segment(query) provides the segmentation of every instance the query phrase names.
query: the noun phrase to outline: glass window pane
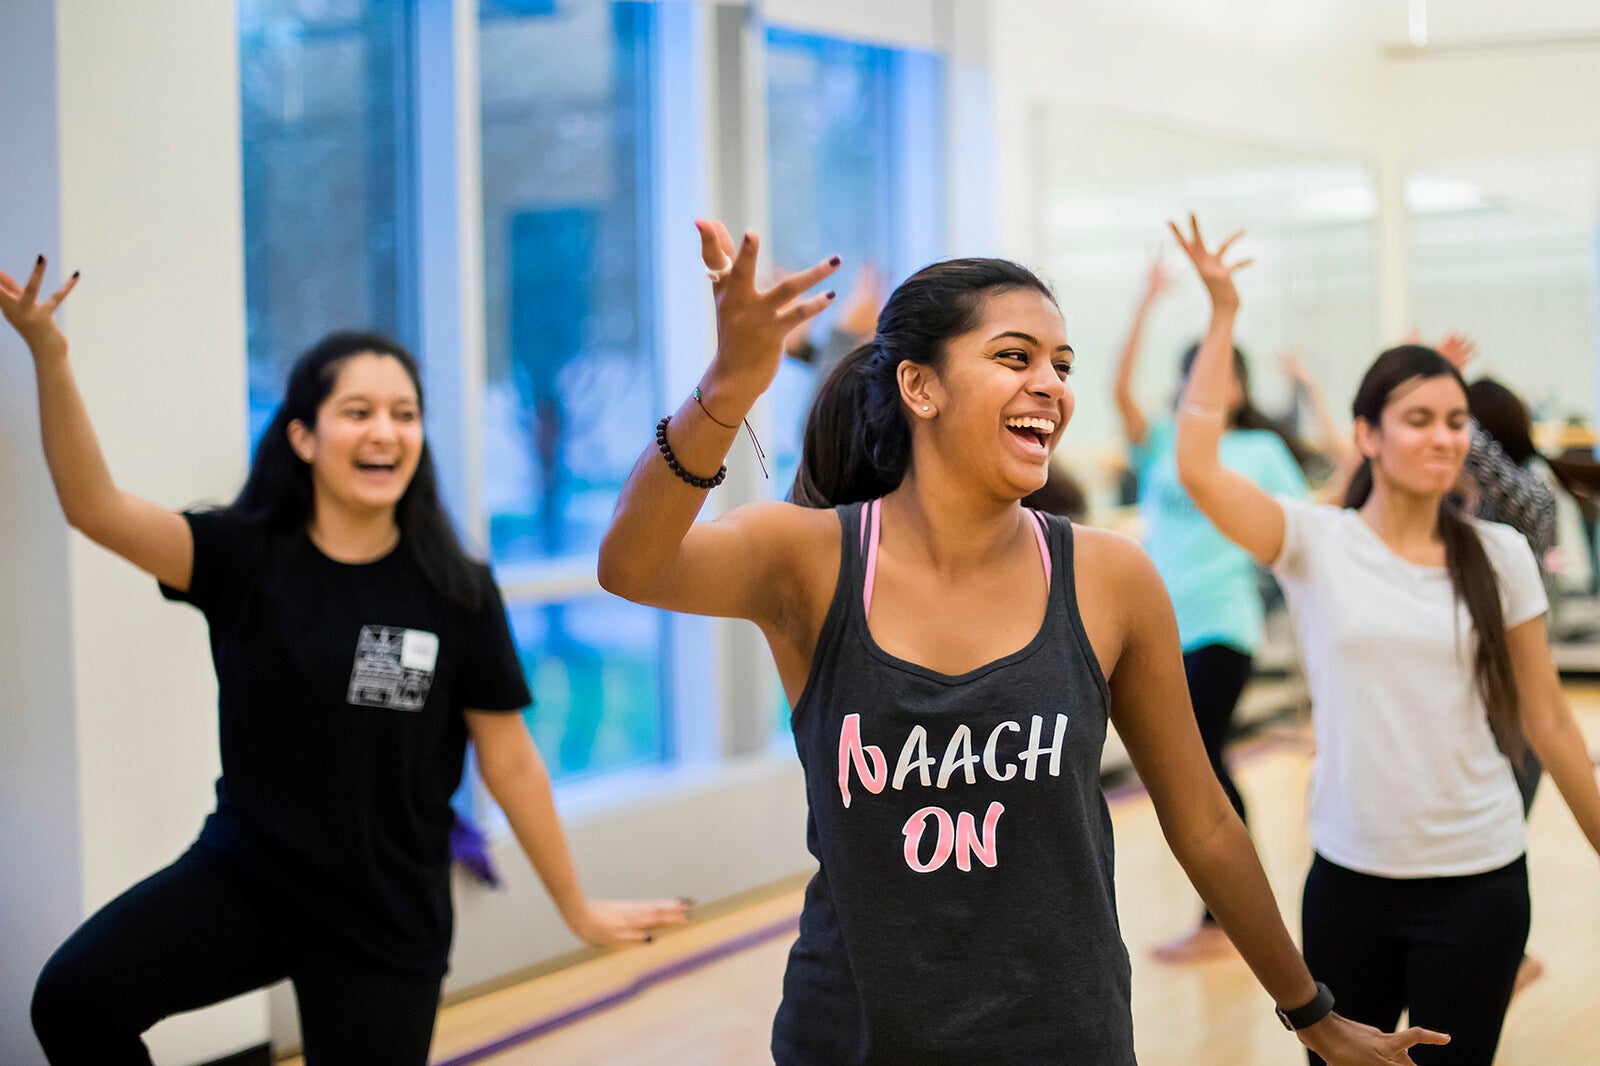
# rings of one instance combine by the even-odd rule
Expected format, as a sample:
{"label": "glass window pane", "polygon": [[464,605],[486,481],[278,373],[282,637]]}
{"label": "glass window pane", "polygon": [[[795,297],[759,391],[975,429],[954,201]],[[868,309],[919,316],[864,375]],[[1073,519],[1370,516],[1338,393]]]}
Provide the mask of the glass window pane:
{"label": "glass window pane", "polygon": [[410,282],[414,253],[409,125],[411,3],[392,0],[238,0],[251,436],[254,440],[280,398],[288,366],[299,352],[325,333],[338,328],[374,328],[408,341],[414,331]]}
{"label": "glass window pane", "polygon": [[514,636],[534,692],[535,704],[526,712],[529,726],[554,778],[565,779],[661,761],[670,755],[670,739],[664,712],[662,658],[659,651],[666,643],[666,617],[660,612],[601,594],[557,603],[514,603],[508,608]]}
{"label": "glass window pane", "polygon": [[530,3],[501,0],[482,4],[480,33],[487,365],[484,486],[492,556],[498,561],[536,559],[594,551],[657,407],[651,292],[648,62],[653,8],[643,3],[555,2]]}
{"label": "glass window pane", "polygon": [[[842,256],[845,265],[829,284],[841,298],[811,325],[809,361],[785,360],[769,394],[771,421],[763,429],[773,470],[772,493],[785,498],[797,470],[804,417],[817,382],[843,356],[872,333],[879,304],[896,282],[922,265],[943,242],[943,143],[921,131],[943,129],[939,90],[943,66],[935,56],[773,28],[767,31],[767,95],[770,234],[767,244],[776,268],[797,271],[833,253]],[[782,729],[788,727],[788,704],[779,691],[774,698],[774,714]],[[846,329],[858,301],[866,311],[857,329]],[[871,274],[880,278],[875,292],[864,282]]]}
{"label": "glass window pane", "polygon": [[[767,33],[770,259],[779,269],[796,270],[838,253],[846,264],[830,284],[847,300],[861,270],[871,266],[889,270],[893,244],[891,97],[892,52],[888,49],[774,28]],[[770,394],[773,410],[770,451],[774,467],[771,485],[776,496],[786,496],[798,464],[800,433],[806,408],[822,367],[786,360]],[[819,354],[836,357],[853,345],[831,335],[839,314],[836,306],[814,323],[810,334]]]}

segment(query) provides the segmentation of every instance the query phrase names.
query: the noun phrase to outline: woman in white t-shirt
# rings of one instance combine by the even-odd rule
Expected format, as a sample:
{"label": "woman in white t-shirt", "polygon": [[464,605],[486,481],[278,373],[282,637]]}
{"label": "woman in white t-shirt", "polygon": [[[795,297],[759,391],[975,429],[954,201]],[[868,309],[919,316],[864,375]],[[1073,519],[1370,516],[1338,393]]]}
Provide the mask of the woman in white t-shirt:
{"label": "woman in white t-shirt", "polygon": [[1332,988],[1341,1013],[1374,1026],[1392,1026],[1407,1009],[1412,1023],[1452,1034],[1450,1046],[1414,1048],[1415,1063],[1491,1064],[1527,935],[1529,907],[1522,806],[1512,768],[1530,748],[1542,759],[1592,845],[1600,851],[1600,795],[1586,745],[1565,703],[1547,643],[1543,584],[1527,541],[1512,528],[1469,517],[1453,494],[1472,440],[1465,385],[1454,366],[1431,348],[1409,344],[1384,352],[1367,372],[1354,400],[1355,438],[1362,460],[1341,509],[1271,496],[1218,462],[1237,293],[1223,255],[1233,238],[1209,252],[1192,218],[1189,238],[1173,228],[1210,292],[1214,316],[1180,408],[1177,449],[1180,478],[1197,505],[1225,535],[1274,569],[1289,603],[1311,692],[1317,752],[1309,803],[1314,858],[1303,900],[1304,952],[1314,974]]}

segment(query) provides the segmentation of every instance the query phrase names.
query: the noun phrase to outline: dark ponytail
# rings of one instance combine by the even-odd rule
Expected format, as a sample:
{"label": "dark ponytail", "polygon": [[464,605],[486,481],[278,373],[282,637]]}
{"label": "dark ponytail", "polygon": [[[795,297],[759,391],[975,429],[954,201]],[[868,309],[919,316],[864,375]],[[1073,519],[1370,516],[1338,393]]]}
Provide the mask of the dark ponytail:
{"label": "dark ponytail", "polygon": [[896,489],[905,475],[911,453],[911,430],[899,392],[898,367],[907,360],[937,368],[942,365],[947,341],[978,327],[983,297],[992,293],[1028,288],[1055,302],[1049,287],[1031,271],[1009,260],[966,258],[934,263],[911,276],[895,290],[881,311],[874,339],[851,352],[822,382],[812,402],[805,425],[801,460],[790,495],[791,502],[807,507],[824,508],[876,498]]}
{"label": "dark ponytail", "polygon": [[[1515,765],[1522,765],[1527,749],[1521,730],[1519,701],[1505,634],[1505,623],[1496,574],[1476,528],[1466,519],[1461,498],[1448,493],[1439,504],[1438,527],[1445,546],[1447,568],[1457,600],[1466,604],[1475,636],[1473,661],[1476,686],[1487,709],[1488,722],[1500,751]],[[1420,345],[1403,345],[1383,352],[1365,374],[1352,405],[1353,416],[1377,428],[1384,408],[1399,386],[1412,380],[1451,376],[1467,394],[1467,386],[1456,367],[1434,350]],[[1374,477],[1370,460],[1364,458],[1348,485],[1343,503],[1346,508],[1360,508],[1372,493]]]}
{"label": "dark ponytail", "polygon": [[[297,359],[288,376],[284,398],[257,443],[246,481],[235,500],[222,510],[244,524],[262,527],[281,548],[306,535],[313,512],[314,497],[309,466],[293,450],[288,439],[288,427],[297,420],[314,429],[319,408],[332,390],[346,361],[365,352],[393,358],[405,369],[417,392],[419,412],[424,408],[420,369],[414,357],[397,343],[379,333],[335,332],[321,339]],[[475,566],[463,550],[440,499],[431,452],[424,441],[415,474],[397,504],[395,517],[404,547],[415,556],[434,590],[453,602],[474,612],[481,606],[482,591]]]}

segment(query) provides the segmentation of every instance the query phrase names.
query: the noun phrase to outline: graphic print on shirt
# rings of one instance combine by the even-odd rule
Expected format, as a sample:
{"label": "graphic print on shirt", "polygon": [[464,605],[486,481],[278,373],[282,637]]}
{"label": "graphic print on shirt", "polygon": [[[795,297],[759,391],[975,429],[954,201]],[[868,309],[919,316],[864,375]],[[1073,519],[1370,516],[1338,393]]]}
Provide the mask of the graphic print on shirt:
{"label": "graphic print on shirt", "polygon": [[346,701],[353,705],[412,711],[422,711],[432,684],[439,648],[439,638],[431,632],[396,627],[367,625],[361,628]]}
{"label": "graphic print on shirt", "polygon": [[[945,790],[956,775],[969,786],[977,784],[979,768],[991,782],[1034,781],[1042,771],[1050,777],[1060,777],[1068,715],[1055,714],[1051,739],[1045,744],[1046,716],[1034,714],[1028,727],[1015,720],[996,723],[977,752],[969,725],[957,725],[940,760],[930,754],[926,728],[915,725],[905,738],[892,774],[882,747],[862,742],[860,713],[850,713],[841,722],[838,756],[838,784],[844,808],[852,806],[851,772],[870,795],[879,795],[887,788],[900,792],[909,784]],[[996,799],[987,805],[980,828],[976,814],[966,811],[952,812],[939,805],[926,805],[912,814],[902,828],[903,857],[909,869],[919,873],[934,873],[954,858],[958,871],[970,872],[974,860],[991,869],[999,863],[998,830],[1005,806]],[[1002,765],[997,747],[1006,733],[1027,734],[1028,746]]]}

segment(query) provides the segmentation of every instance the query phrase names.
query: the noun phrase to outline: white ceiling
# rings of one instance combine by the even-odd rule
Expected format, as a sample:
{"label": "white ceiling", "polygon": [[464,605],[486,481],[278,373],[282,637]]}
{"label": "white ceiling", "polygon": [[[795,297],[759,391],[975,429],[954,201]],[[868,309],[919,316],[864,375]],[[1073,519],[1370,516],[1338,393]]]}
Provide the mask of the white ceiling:
{"label": "white ceiling", "polygon": [[[1377,57],[1387,49],[1408,44],[1412,0],[1076,0],[1081,3],[1114,11],[1122,17],[1203,38],[1228,40],[1245,46],[1287,52],[1330,52]],[[1600,0],[1420,0],[1426,14],[1428,44],[1441,48],[1464,45],[1493,46],[1566,38],[1600,40]]]}

